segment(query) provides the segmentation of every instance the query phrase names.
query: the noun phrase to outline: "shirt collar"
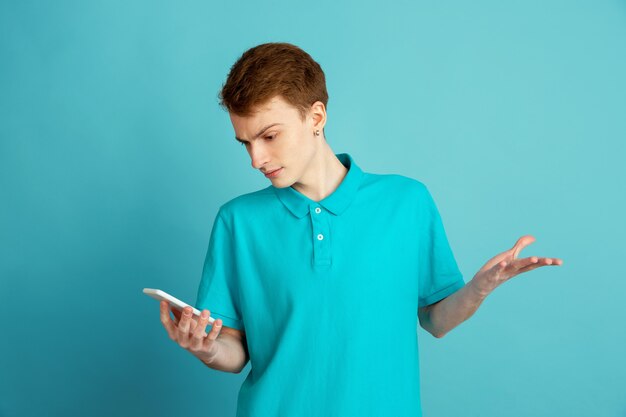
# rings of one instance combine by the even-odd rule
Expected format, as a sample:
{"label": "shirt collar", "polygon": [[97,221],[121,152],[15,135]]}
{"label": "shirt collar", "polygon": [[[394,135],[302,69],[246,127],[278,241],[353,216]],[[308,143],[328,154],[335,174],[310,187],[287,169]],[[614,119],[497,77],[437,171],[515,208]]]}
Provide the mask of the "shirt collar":
{"label": "shirt collar", "polygon": [[296,217],[301,218],[307,214],[311,205],[315,206],[320,205],[334,214],[339,215],[344,212],[354,199],[359,188],[363,172],[354,161],[352,157],[346,153],[334,154],[348,170],[340,185],[328,196],[319,202],[314,201],[292,187],[279,188],[271,186],[275,190],[276,194],[281,201]]}

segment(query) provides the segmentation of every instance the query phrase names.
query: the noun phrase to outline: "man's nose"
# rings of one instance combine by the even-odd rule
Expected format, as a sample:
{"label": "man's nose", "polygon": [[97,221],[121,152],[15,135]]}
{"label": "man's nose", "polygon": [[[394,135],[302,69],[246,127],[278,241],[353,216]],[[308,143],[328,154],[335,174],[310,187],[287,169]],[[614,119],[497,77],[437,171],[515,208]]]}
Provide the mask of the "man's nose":
{"label": "man's nose", "polygon": [[266,164],[267,160],[267,153],[263,147],[263,146],[258,143],[250,143],[250,154],[252,167],[255,169],[259,169]]}

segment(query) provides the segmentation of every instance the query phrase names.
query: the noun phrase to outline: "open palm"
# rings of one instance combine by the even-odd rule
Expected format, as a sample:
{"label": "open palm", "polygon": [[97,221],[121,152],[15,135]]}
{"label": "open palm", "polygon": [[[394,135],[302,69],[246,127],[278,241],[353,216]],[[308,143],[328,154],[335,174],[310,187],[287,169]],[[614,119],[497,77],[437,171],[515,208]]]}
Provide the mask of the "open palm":
{"label": "open palm", "polygon": [[504,282],[517,275],[544,266],[559,266],[563,264],[562,260],[558,258],[552,258],[532,256],[525,258],[517,258],[523,248],[531,244],[536,240],[532,235],[525,235],[518,239],[513,247],[491,258],[477,273],[475,277],[477,285],[486,295]]}

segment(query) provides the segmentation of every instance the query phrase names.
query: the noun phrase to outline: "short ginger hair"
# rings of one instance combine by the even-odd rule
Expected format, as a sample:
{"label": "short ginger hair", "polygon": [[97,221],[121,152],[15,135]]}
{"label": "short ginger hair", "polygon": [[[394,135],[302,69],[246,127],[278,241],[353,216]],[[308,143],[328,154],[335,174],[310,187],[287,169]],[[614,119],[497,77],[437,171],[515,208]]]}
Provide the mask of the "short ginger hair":
{"label": "short ginger hair", "polygon": [[308,110],[313,103],[320,100],[326,108],[328,101],[328,95],[326,87],[325,75],[320,65],[306,52],[293,44],[281,42],[272,42],[258,45],[245,51],[232,66],[226,80],[219,93],[220,105],[230,113],[244,117],[250,116],[254,112],[256,107],[263,104],[278,95],[298,110],[301,118],[304,122]]}

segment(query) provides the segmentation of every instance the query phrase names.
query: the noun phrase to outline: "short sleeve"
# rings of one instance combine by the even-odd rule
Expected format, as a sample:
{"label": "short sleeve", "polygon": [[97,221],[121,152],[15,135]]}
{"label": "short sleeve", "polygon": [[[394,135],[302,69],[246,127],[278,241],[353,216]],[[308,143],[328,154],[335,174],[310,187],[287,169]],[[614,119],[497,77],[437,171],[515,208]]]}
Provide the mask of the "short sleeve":
{"label": "short sleeve", "polygon": [[419,286],[418,307],[423,307],[432,304],[445,298],[460,289],[465,285],[462,274],[459,269],[448,241],[440,214],[434,201],[428,189],[424,188],[424,194],[423,203],[425,207],[423,222],[420,232],[419,257]]}
{"label": "short sleeve", "polygon": [[198,290],[196,304],[198,310],[208,309],[214,319],[220,318],[225,326],[243,330],[243,324],[238,304],[236,272],[234,240],[231,231],[223,217],[221,208],[214,221],[209,241],[208,249],[206,255],[200,284]]}

